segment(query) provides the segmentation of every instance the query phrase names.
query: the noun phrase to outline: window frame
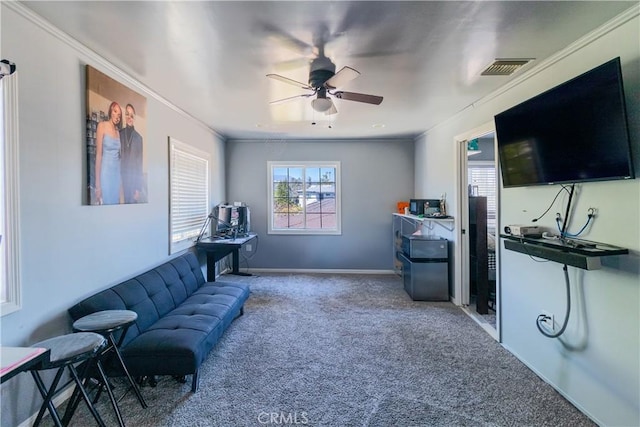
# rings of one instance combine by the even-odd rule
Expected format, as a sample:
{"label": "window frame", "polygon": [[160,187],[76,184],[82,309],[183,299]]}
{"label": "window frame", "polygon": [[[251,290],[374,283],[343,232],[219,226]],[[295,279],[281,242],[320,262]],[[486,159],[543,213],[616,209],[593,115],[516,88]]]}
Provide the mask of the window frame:
{"label": "window frame", "polygon": [[0,100],[2,107],[0,130],[3,138],[0,145],[2,166],[0,173],[0,187],[4,196],[0,207],[3,211],[0,217],[4,219],[1,230],[2,238],[0,242],[0,258],[4,268],[0,268],[3,296],[6,291],[6,300],[0,297],[0,316],[4,316],[22,309],[22,293],[20,263],[20,233],[19,164],[18,104],[18,77],[17,72],[9,76],[5,76],[0,82]]}
{"label": "window frame", "polygon": [[[342,235],[341,212],[341,165],[340,161],[267,161],[268,187],[268,214],[267,234],[280,235]],[[336,221],[336,227],[330,229],[292,228],[288,229],[278,228],[274,228],[274,169],[279,168],[320,168],[318,167],[335,168],[335,199]]]}
{"label": "window frame", "polygon": [[[196,239],[202,230],[204,224],[207,220],[210,209],[210,176],[211,154],[187,144],[169,136],[169,254],[173,254],[187,249],[195,244]],[[203,162],[204,166],[203,170],[204,174],[201,190],[203,191],[192,198],[193,206],[199,205],[194,208],[194,212],[188,219],[189,225],[187,230],[182,232],[187,234],[180,239],[174,241],[174,229],[177,228],[175,223],[177,214],[174,209],[178,203],[174,199],[178,186],[175,180],[184,175],[176,172],[175,154],[191,157],[194,162]],[[190,169],[184,169],[188,172],[194,172]],[[210,230],[203,230],[207,232]]]}

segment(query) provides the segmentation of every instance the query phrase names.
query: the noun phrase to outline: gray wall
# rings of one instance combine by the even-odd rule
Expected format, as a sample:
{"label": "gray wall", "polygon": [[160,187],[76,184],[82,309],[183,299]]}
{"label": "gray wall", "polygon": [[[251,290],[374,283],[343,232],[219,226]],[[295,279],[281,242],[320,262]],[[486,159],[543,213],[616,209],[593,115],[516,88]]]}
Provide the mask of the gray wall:
{"label": "gray wall", "polygon": [[[598,207],[598,215],[584,238],[629,248],[629,255],[606,260],[602,270],[590,271],[569,268],[573,306],[570,322],[562,342],[542,336],[536,329],[535,319],[542,309],[555,314],[556,322],[561,323],[566,309],[565,284],[561,265],[553,262],[537,262],[522,254],[500,249],[501,319],[503,345],[602,426],[640,426],[640,252],[640,179],[580,184],[574,204],[575,219],[569,231],[576,231],[584,222],[588,207]],[[640,55],[638,6],[604,27],[533,69],[516,84],[484,100],[426,133],[416,143],[416,190],[426,193],[448,186],[450,194],[457,194],[455,168],[442,162],[441,158],[455,158],[455,138],[492,121],[494,115],[617,56],[621,57],[636,175],[640,170]],[[543,186],[500,190],[501,229],[506,224],[529,224],[552,202],[559,186]],[[555,230],[554,210],[537,225]],[[563,196],[555,207],[560,210],[567,199]]]}
{"label": "gray wall", "polygon": [[[66,310],[81,298],[147,269],[168,259],[168,135],[212,153],[212,202],[217,203],[224,198],[224,144],[214,132],[153,97],[132,83],[119,78],[115,70],[88,51],[76,49],[13,11],[1,2],[1,56],[17,63],[19,84],[19,128],[22,309],[1,318],[1,345],[6,346],[22,346],[70,331],[70,321]],[[149,203],[140,205],[100,206],[83,206],[85,182],[85,64],[90,64],[148,98],[148,127],[145,146],[149,179]],[[20,375],[1,386],[2,426],[15,426],[36,412],[41,400],[29,375]]]}
{"label": "gray wall", "polygon": [[[392,212],[396,212],[396,202],[413,197],[413,140],[282,141],[278,142],[257,140],[251,141],[232,140],[227,142],[227,194],[230,201],[241,201],[247,203],[251,210],[251,227],[259,236],[258,249],[249,262],[250,268],[330,270],[334,269],[365,270],[392,270]],[[287,235],[267,235],[268,185],[267,161],[284,161],[340,161],[342,184],[342,234],[329,236]]]}
{"label": "gray wall", "polygon": [[[212,203],[225,200],[225,146],[214,133],[129,82],[118,79],[146,96],[149,102],[148,161],[150,203],[143,205],[93,207],[81,205],[84,178],[84,64],[90,64],[113,77],[109,65],[32,23],[1,2],[1,55],[18,63],[20,84],[20,164],[23,309],[1,319],[1,345],[26,345],[70,330],[66,309],[77,300],[160,263],[168,258],[168,211],[167,136],[171,136],[212,153]],[[606,31],[558,59],[557,63],[520,84],[429,131],[416,142],[414,163],[412,145],[399,141],[302,141],[298,144],[271,143],[264,141],[232,141],[227,144],[229,200],[245,200],[252,208],[254,227],[261,241],[251,267],[330,269],[392,269],[391,213],[397,200],[444,194],[455,216],[455,136],[492,120],[494,114],[613,57],[622,56],[636,163],[640,160],[640,100],[636,97],[640,87],[639,20],[637,16],[619,27]],[[571,271],[580,307],[566,335],[572,345],[587,344],[575,351],[537,333],[533,320],[541,308],[562,314],[565,299],[561,273],[556,265],[535,263],[522,255],[502,252],[503,344],[588,414],[604,425],[640,425],[640,350],[639,283],[640,223],[640,180],[623,183],[597,183],[582,186],[577,209],[595,205],[600,211],[589,238],[631,248],[632,254],[596,272]],[[342,160],[344,222],[342,236],[266,236],[266,160]],[[2,426],[15,426],[32,414],[40,401],[29,376],[22,375],[1,386]],[[526,222],[551,200],[556,190],[549,188],[503,190],[503,223]],[[279,254],[273,261],[269,253]]]}

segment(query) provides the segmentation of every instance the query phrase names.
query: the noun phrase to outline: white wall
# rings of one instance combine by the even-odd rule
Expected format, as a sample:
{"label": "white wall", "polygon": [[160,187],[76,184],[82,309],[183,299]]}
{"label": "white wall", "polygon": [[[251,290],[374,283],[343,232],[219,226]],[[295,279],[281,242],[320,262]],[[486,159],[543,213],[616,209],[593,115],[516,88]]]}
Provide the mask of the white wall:
{"label": "white wall", "polygon": [[[631,255],[605,260],[602,270],[586,271],[570,268],[573,310],[568,330],[564,335],[566,347],[557,340],[544,337],[536,330],[535,319],[542,309],[552,312],[559,324],[563,321],[566,299],[562,265],[550,262],[536,262],[525,255],[501,249],[501,304],[503,345],[554,386],[584,412],[601,425],[636,426],[640,423],[640,178],[630,181],[587,183],[578,186],[579,192],[575,205],[574,228],[584,223],[587,207],[598,207],[598,215],[589,233],[584,238],[629,248]],[[636,174],[640,172],[640,23],[637,7],[616,21],[555,56],[553,60],[538,64],[521,83],[485,99],[431,130],[416,141],[416,190],[425,194],[447,191],[454,195],[455,163],[446,166],[442,159],[455,159],[455,137],[492,120],[494,115],[547,89],[561,83],[617,56],[621,57]],[[550,204],[559,186],[506,189],[501,191],[501,227],[510,223],[529,223]],[[552,215],[537,223],[553,229],[555,222]]]}
{"label": "white wall", "polygon": [[[107,64],[87,51],[77,50],[5,6],[3,1],[1,12],[1,56],[17,63],[19,83],[20,224],[22,291],[22,309],[1,319],[1,345],[6,346],[21,346],[70,331],[70,322],[66,310],[78,300],[163,262],[168,259],[168,135],[209,152],[212,157],[212,200],[214,204],[224,199],[224,142],[211,130],[155,98],[130,82],[125,81]],[[149,181],[149,203],[139,205],[83,206],[85,183],[85,64],[91,65],[147,97],[148,125],[145,144]],[[34,412],[35,405],[41,404],[29,375],[21,375],[2,385],[2,425],[16,425]]]}

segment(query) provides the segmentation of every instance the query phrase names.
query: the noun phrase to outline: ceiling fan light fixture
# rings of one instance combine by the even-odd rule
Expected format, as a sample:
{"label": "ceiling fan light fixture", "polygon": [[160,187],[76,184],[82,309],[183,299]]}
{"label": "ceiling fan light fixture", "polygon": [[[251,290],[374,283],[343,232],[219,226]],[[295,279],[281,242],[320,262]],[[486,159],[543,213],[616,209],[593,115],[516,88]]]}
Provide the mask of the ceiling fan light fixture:
{"label": "ceiling fan light fixture", "polygon": [[333,104],[331,100],[328,98],[317,98],[313,100],[312,100],[311,104],[313,109],[318,112],[325,112],[330,109]]}

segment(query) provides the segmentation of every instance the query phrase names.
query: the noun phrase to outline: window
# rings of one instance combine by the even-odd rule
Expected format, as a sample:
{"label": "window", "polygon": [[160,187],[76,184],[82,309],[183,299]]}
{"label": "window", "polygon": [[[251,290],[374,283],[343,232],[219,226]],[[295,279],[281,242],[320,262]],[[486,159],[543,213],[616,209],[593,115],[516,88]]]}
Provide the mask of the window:
{"label": "window", "polygon": [[469,162],[468,175],[469,182],[472,189],[472,193],[481,196],[487,197],[487,228],[493,233],[495,233],[496,223],[496,195],[497,183],[496,170],[493,162],[483,162]]}
{"label": "window", "polygon": [[18,172],[18,136],[17,73],[13,75],[0,79],[0,234],[0,280],[1,284],[0,295],[0,315],[8,314],[21,309],[21,292],[19,262],[20,249],[19,244],[19,203]]}
{"label": "window", "polygon": [[170,253],[174,253],[192,246],[207,218],[209,207],[209,169],[210,157],[208,153],[201,151],[171,138],[169,139],[170,185]]}
{"label": "window", "polygon": [[270,203],[268,233],[273,234],[341,234],[340,195],[340,162],[268,162],[269,176],[269,199]]}

